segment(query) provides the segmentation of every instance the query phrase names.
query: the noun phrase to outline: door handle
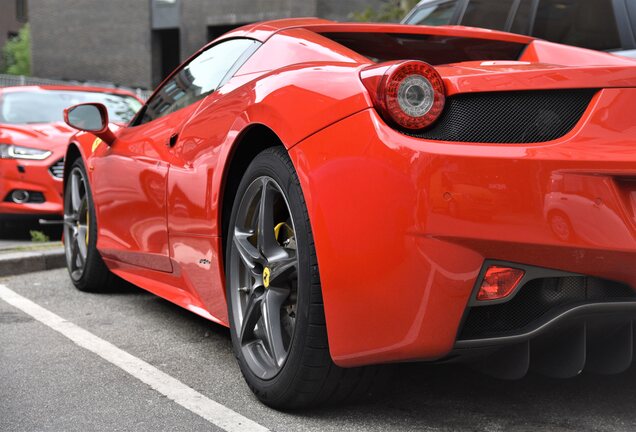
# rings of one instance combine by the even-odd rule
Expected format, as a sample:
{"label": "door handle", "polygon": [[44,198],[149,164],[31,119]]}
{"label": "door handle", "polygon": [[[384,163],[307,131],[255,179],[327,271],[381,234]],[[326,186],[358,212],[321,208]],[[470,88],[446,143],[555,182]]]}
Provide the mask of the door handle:
{"label": "door handle", "polygon": [[178,133],[175,133],[171,135],[168,141],[168,147],[172,148],[177,143],[178,137]]}

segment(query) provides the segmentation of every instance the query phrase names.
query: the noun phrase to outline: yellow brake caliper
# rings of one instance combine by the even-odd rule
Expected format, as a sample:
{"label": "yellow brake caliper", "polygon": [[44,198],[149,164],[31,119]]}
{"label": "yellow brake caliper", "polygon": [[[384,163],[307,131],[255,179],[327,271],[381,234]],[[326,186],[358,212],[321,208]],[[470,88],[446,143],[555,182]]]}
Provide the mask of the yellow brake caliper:
{"label": "yellow brake caliper", "polygon": [[295,234],[293,229],[290,225],[285,222],[281,222],[274,227],[274,231],[275,237],[278,243],[282,246],[286,248],[292,249],[296,250],[296,243]]}
{"label": "yellow brake caliper", "polygon": [[287,238],[283,239],[283,241],[287,240],[293,236],[293,231],[291,227],[285,222],[281,222],[274,227],[274,232],[276,240],[282,245],[283,243],[279,237],[281,233],[282,228],[284,227],[287,234]]}

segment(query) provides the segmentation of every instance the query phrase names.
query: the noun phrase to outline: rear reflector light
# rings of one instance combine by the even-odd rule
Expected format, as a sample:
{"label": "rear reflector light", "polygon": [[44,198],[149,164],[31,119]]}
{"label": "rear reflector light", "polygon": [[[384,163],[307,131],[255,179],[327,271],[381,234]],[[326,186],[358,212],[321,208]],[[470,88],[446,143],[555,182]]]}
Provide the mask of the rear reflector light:
{"label": "rear reflector light", "polygon": [[525,274],[524,270],[513,268],[498,266],[490,266],[486,271],[477,296],[478,301],[496,300],[504,298],[511,294],[517,286]]}
{"label": "rear reflector light", "polygon": [[445,98],[445,88],[439,73],[429,64],[419,61],[403,61],[394,63],[375,65],[365,69],[361,73],[361,78],[372,97],[375,107],[387,122],[396,124],[400,127],[412,130],[422,129],[433,123],[439,116],[444,108]]}

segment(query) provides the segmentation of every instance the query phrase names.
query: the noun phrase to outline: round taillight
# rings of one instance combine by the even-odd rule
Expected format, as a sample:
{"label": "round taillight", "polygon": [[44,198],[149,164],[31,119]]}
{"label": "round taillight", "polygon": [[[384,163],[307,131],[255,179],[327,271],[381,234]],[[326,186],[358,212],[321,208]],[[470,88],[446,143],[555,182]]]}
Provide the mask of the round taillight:
{"label": "round taillight", "polygon": [[404,128],[415,130],[427,127],[437,119],[443,110],[445,101],[445,90],[443,82],[438,72],[429,64],[419,61],[407,61],[393,66],[385,73],[383,86],[384,106],[386,112],[395,123]]}

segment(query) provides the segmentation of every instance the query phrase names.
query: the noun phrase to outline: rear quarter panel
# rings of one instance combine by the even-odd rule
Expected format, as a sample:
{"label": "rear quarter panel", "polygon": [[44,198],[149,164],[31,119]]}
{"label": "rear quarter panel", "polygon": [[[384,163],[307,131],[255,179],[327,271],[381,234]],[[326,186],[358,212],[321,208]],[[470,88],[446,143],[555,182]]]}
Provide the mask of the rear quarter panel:
{"label": "rear quarter panel", "polygon": [[[221,231],[223,188],[227,180],[226,173],[237,144],[252,125],[264,125],[273,131],[288,149],[306,137],[341,119],[368,108],[369,102],[358,76],[358,65],[347,63],[335,64],[322,62],[292,66],[272,72],[247,74],[235,77],[218,92],[205,99],[196,112],[182,128],[174,160],[171,165],[168,181],[168,221],[171,256],[178,269],[182,270],[191,291],[196,292],[210,313],[223,322],[227,322],[223,268]],[[209,265],[201,262],[200,257],[208,257]]]}

